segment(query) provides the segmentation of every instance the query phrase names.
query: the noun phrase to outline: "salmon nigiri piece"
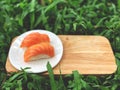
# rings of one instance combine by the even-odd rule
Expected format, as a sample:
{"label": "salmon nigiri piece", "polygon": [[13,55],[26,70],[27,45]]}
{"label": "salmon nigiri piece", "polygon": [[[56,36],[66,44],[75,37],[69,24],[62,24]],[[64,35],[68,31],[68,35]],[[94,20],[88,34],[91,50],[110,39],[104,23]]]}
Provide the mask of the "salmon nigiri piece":
{"label": "salmon nigiri piece", "polygon": [[29,47],[35,44],[37,44],[43,42],[50,42],[50,40],[47,34],[41,34],[37,32],[33,32],[33,33],[28,34],[23,40],[20,46],[21,47]]}
{"label": "salmon nigiri piece", "polygon": [[36,44],[30,47],[25,51],[24,56],[24,61],[27,62],[34,60],[38,60],[42,58],[49,58],[54,56],[54,48],[50,43],[46,42],[43,42],[39,44]]}

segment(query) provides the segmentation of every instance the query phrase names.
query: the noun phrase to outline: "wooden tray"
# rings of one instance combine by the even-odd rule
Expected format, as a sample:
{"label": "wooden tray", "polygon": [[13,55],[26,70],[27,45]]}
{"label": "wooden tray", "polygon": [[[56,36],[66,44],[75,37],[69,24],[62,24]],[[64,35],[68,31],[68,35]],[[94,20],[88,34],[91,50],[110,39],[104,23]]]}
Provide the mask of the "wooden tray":
{"label": "wooden tray", "polygon": [[[61,69],[62,74],[71,74],[73,70],[77,70],[82,74],[111,74],[115,72],[117,68],[114,55],[109,42],[105,37],[101,36],[90,36],[72,35],[59,35],[59,36],[62,41],[64,49],[62,60],[60,62],[53,70],[56,75],[60,74],[59,69]],[[7,72],[14,72],[18,71],[18,70],[14,68],[11,64],[9,60],[9,58],[7,58],[6,64],[6,68]],[[47,72],[44,73],[47,74]]]}

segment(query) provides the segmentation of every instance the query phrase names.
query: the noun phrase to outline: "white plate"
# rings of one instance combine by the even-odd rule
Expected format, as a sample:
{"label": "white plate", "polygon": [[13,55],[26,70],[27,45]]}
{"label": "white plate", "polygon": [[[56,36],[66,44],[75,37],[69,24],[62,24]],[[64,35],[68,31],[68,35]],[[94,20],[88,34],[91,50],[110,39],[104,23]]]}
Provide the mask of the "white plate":
{"label": "white plate", "polygon": [[[27,32],[26,32],[22,34],[18,37],[16,39],[12,44],[9,51],[9,58],[11,63],[16,69],[21,70],[21,68],[23,69],[27,67],[29,67],[31,68],[26,70],[26,71],[32,73],[39,73],[47,71],[47,68],[46,67],[48,60],[50,64],[51,64],[52,68],[56,66],[59,62],[61,59],[63,52],[63,46],[61,41],[58,36],[51,32],[43,30],[32,30]],[[27,62],[24,62],[24,56],[23,58],[24,52],[25,50],[22,48],[20,48],[21,43],[25,36],[33,32],[37,32],[41,33],[46,34],[49,36],[50,40],[50,42],[53,46],[55,50],[55,56],[51,58],[47,59],[43,59],[29,62],[25,63]]]}

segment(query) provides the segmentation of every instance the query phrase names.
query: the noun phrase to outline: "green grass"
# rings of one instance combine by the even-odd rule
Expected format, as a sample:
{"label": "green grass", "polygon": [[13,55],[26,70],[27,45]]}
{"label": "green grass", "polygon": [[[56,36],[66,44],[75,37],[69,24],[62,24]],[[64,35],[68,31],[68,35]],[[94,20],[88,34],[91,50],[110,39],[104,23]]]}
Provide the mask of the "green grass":
{"label": "green grass", "polygon": [[[0,9],[0,90],[119,90],[120,88],[120,33],[120,0],[37,0],[1,0],[0,3],[1,8]],[[7,74],[5,68],[5,64],[9,49],[11,41],[14,37],[33,29],[43,29],[51,31],[56,34],[62,34],[67,35],[65,34],[84,35],[99,35],[104,36],[108,38],[111,44],[116,60],[118,67],[117,71],[114,74],[110,75],[97,76],[91,75],[85,76],[80,74],[76,71],[71,72],[71,73],[72,74],[63,76],[60,74],[59,76],[55,76],[49,63],[48,63],[46,67],[48,68],[49,76],[43,76],[35,74],[29,74],[24,71],[26,70],[22,70],[22,71],[17,73],[13,73],[10,75]]]}

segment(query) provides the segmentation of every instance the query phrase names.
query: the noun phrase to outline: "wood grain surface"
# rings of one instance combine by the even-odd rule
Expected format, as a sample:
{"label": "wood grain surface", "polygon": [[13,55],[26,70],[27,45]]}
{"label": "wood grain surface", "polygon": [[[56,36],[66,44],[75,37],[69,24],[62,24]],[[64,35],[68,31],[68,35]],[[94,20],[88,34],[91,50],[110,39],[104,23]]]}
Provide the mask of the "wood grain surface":
{"label": "wood grain surface", "polygon": [[[109,42],[105,37],[101,36],[90,36],[72,35],[58,35],[61,40],[63,44],[64,49],[63,56],[59,64],[54,68],[53,67],[54,74],[58,75],[59,73],[60,75],[60,70],[63,75],[66,74],[70,74],[73,72],[71,71],[77,70],[82,74],[100,74],[111,74],[115,72],[117,68],[116,62],[115,59],[111,46]],[[12,66],[9,60],[9,58],[7,58],[6,64],[6,68],[7,72],[14,72],[18,71],[17,69]],[[47,74],[47,72],[43,73],[46,74]]]}

